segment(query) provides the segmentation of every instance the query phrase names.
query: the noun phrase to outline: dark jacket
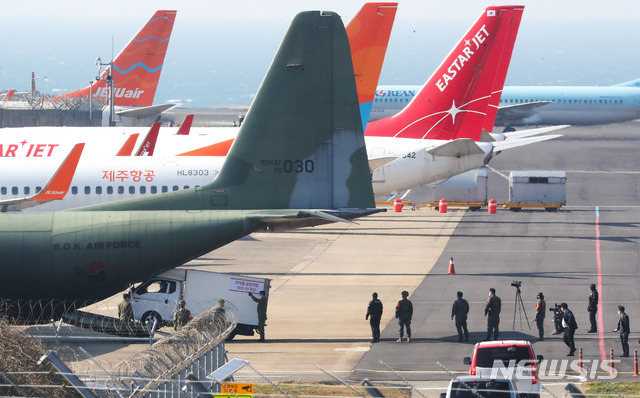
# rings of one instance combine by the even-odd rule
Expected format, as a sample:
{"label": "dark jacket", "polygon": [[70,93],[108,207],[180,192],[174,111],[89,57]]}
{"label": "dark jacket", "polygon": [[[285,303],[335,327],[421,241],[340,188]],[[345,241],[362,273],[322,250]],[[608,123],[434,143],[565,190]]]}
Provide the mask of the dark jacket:
{"label": "dark jacket", "polygon": [[621,333],[630,333],[630,327],[629,318],[627,314],[623,312],[620,316],[618,323],[617,330]]}
{"label": "dark jacket", "polygon": [[490,318],[495,319],[499,318],[499,316],[501,309],[501,300],[498,296],[494,295],[488,299],[485,309],[485,315],[486,315]]}
{"label": "dark jacket", "polygon": [[367,311],[365,319],[369,318],[370,315],[373,320],[380,320],[381,317],[383,312],[383,306],[382,302],[378,299],[374,300],[371,300],[368,305]]}
{"label": "dark jacket", "polygon": [[268,300],[266,296],[264,297],[258,297],[254,296],[252,293],[248,293],[254,302],[258,303],[257,308],[258,319],[267,319],[267,306]]}
{"label": "dark jacket", "polygon": [[413,311],[413,307],[411,301],[406,298],[403,298],[403,299],[399,301],[396,307],[396,318],[402,319],[405,320],[411,320]]}
{"label": "dark jacket", "polygon": [[451,315],[453,317],[455,316],[456,320],[461,321],[466,321],[469,310],[469,306],[468,301],[460,297],[453,303]]}
{"label": "dark jacket", "polygon": [[567,324],[569,329],[572,330],[576,330],[578,327],[574,316],[572,312],[567,308],[564,312],[563,319],[566,324]]}
{"label": "dark jacket", "polygon": [[546,303],[544,299],[538,299],[536,307],[536,313],[535,318],[536,320],[540,320],[545,318],[546,308]]}
{"label": "dark jacket", "polygon": [[587,311],[591,312],[592,311],[597,311],[599,296],[597,290],[593,290],[591,294],[588,299],[588,306]]}

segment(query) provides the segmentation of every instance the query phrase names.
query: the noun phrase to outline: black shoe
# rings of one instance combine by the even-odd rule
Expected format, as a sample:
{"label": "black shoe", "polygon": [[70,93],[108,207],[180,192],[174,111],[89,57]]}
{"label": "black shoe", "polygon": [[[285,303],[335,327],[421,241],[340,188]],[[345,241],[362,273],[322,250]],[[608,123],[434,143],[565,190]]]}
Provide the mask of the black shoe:
{"label": "black shoe", "polygon": [[468,340],[468,336],[465,336],[465,342],[468,342],[469,338]]}
{"label": "black shoe", "polygon": [[625,354],[621,355],[621,357],[629,357],[629,355],[628,354]]}
{"label": "black shoe", "polygon": [[544,337],[539,337],[537,341],[544,341]]}
{"label": "black shoe", "polygon": [[597,329],[591,329],[587,331],[589,332],[587,333],[597,333]]}
{"label": "black shoe", "polygon": [[566,355],[569,356],[574,356],[574,350],[572,351],[571,351]]}

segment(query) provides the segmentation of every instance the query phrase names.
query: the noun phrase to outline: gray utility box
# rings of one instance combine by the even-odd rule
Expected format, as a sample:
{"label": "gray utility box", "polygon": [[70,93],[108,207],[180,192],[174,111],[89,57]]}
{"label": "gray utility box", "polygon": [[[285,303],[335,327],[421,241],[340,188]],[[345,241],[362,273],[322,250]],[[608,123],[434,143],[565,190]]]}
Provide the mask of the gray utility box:
{"label": "gray utility box", "polygon": [[563,171],[511,171],[509,179],[509,203],[537,203],[544,204],[548,203],[559,204],[566,204],[566,173]]}

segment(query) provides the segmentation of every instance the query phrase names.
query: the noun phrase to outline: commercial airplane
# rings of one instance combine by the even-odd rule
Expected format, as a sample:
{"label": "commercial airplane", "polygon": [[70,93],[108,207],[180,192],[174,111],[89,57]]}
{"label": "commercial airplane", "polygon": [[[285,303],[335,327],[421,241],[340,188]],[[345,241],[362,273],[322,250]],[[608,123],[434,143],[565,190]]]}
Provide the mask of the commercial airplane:
{"label": "commercial airplane", "polygon": [[347,36],[340,17],[332,12],[309,11],[298,14],[290,26],[217,178],[203,187],[59,212],[0,214],[0,251],[3,255],[0,296],[14,303],[6,309],[14,314],[28,307],[31,312],[38,310],[40,318],[103,299],[123,290],[130,283],[143,280],[181,264],[257,230],[296,228],[348,220],[381,211],[375,208]]}
{"label": "commercial airplane", "polygon": [[[513,127],[521,126],[568,125],[597,125],[630,121],[640,118],[640,79],[611,86],[504,86],[495,123],[496,126],[504,126],[506,131],[514,131]],[[403,109],[415,96],[420,89],[420,86],[393,85],[379,85],[377,91],[369,121],[374,121],[394,115]]]}
{"label": "commercial airplane", "polygon": [[[70,194],[62,201],[47,204],[44,209],[57,209],[73,207],[84,204],[144,195],[202,185],[218,173],[222,159],[212,158],[225,156],[237,130],[230,128],[194,128],[194,134],[187,139],[173,135],[164,135],[160,141],[175,154],[182,155],[175,158],[157,158],[153,160],[123,159],[116,164],[106,160],[93,157],[80,165]],[[376,195],[388,194],[441,180],[484,164],[492,155],[492,150],[502,150],[557,136],[514,139],[499,143],[472,143],[471,139],[450,141],[444,140],[366,136],[371,168],[378,169],[374,173],[374,191]],[[489,8],[461,41],[459,52],[454,51],[443,64],[449,66],[465,51],[464,42],[468,36],[483,41],[482,51],[491,51],[491,56],[478,52],[478,57],[468,62],[479,62],[476,67],[468,67],[465,71],[477,71],[487,59],[491,62],[484,67],[489,73],[467,73],[462,71],[446,93],[459,103],[481,104],[476,118],[457,116],[458,123],[467,119],[467,123],[447,124],[452,139],[459,130],[474,139],[479,139],[487,109],[494,101],[495,86],[503,83],[513,47],[522,9]],[[6,178],[0,188],[0,197],[22,194],[25,189],[32,191],[47,178],[40,170],[52,170],[51,163],[30,159],[19,164],[20,169],[28,172],[29,178]],[[405,115],[411,113],[412,121],[424,118],[423,113],[429,111],[416,103]],[[367,129],[367,134],[386,133],[384,129],[374,129],[380,125],[375,123]],[[359,94],[360,107],[374,96],[372,91],[369,97]],[[465,92],[471,94],[485,93],[473,100],[460,96]],[[537,134],[551,129],[517,133],[522,136]],[[435,99],[439,95],[430,91],[425,85],[425,94]],[[367,80],[365,67],[360,66],[362,80]],[[471,79],[475,79],[475,90],[461,90],[471,86]],[[204,161],[197,156],[212,156],[210,163]],[[390,160],[398,160],[380,169],[379,164],[387,164]],[[400,127],[393,125],[391,131],[399,131]],[[495,38],[499,39],[499,44],[492,44]],[[436,131],[445,131],[443,125]],[[140,178],[144,173],[150,178]],[[354,56],[354,64],[360,64]],[[216,144],[205,145],[213,140]],[[434,76],[443,76],[437,72]],[[7,167],[0,163],[0,168]],[[375,87],[375,81],[370,86]]]}
{"label": "commercial airplane", "polygon": [[61,101],[71,98],[89,98],[90,93],[95,100],[109,101],[109,91],[108,82],[113,79],[114,87],[114,106],[118,108],[117,116],[128,118],[154,118],[162,112],[174,106],[173,104],[153,105],[154,97],[160,77],[177,12],[173,10],[158,10],[144,26],[115,58],[113,62],[113,68],[108,66],[91,86],[71,93],[49,99],[49,101]]}
{"label": "commercial airplane", "polygon": [[[26,127],[3,129],[0,139],[0,157],[56,157],[63,158],[77,142],[86,142],[84,156],[111,155],[118,152],[133,132],[141,137],[146,129],[141,127],[113,127],[109,129],[94,127]],[[377,82],[397,9],[397,3],[388,2],[366,3],[349,24],[347,28],[353,60],[359,99],[364,122],[366,121],[371,108]],[[187,134],[193,119],[192,115],[184,121],[180,129],[163,127],[156,151],[157,155],[174,155],[186,153],[211,155],[210,151],[200,148],[217,143],[214,139],[227,140],[234,138],[238,132],[237,128],[194,128],[188,137],[173,137],[177,135]],[[226,155],[219,152],[219,145],[215,145],[214,155]],[[38,185],[43,182],[33,182]]]}

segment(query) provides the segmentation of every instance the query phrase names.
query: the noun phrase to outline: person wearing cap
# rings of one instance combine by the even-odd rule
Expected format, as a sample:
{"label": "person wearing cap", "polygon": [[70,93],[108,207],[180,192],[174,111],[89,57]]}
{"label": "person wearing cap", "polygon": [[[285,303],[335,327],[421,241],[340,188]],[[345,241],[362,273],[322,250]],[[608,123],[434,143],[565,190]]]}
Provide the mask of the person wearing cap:
{"label": "person wearing cap", "polygon": [[401,342],[404,334],[404,330],[406,327],[407,340],[405,341],[410,342],[411,336],[411,330],[410,325],[413,312],[413,307],[411,301],[407,298],[409,294],[406,290],[401,292],[402,299],[398,303],[396,307],[395,317],[399,320],[399,337],[396,342]]}
{"label": "person wearing cap", "polygon": [[625,311],[625,307],[621,305],[618,306],[619,319],[617,327],[613,332],[619,332],[623,351],[622,357],[629,357],[629,347],[628,340],[630,331],[630,327],[629,318]]}
{"label": "person wearing cap", "polygon": [[564,331],[563,340],[566,345],[571,349],[567,356],[574,356],[575,348],[574,337],[575,331],[578,327],[574,316],[572,312],[568,308],[568,304],[563,302],[560,306],[563,313],[563,323]]}
{"label": "person wearing cap", "polygon": [[183,327],[192,317],[190,311],[186,307],[186,300],[179,300],[179,306],[178,310],[174,313],[174,330],[177,330]]}
{"label": "person wearing cap", "polygon": [[249,295],[254,302],[258,303],[257,307],[258,321],[258,332],[260,336],[259,341],[264,343],[265,339],[265,331],[264,329],[266,325],[267,315],[267,298],[264,290],[259,292],[260,298],[256,297],[249,291]]}
{"label": "person wearing cap", "polygon": [[537,295],[537,299],[535,319],[539,334],[539,338],[538,341],[544,341],[544,321],[546,309],[546,301],[545,303],[543,292],[539,292]]}
{"label": "person wearing cap", "polygon": [[381,318],[383,311],[383,304],[378,298],[377,291],[372,294],[372,300],[369,302],[365,319],[369,319],[371,329],[372,333],[372,343],[377,343],[380,339],[380,324]]}
{"label": "person wearing cap", "polygon": [[587,309],[589,314],[589,318],[591,326],[587,333],[597,333],[597,325],[596,316],[598,309],[598,305],[599,295],[595,284],[592,283],[590,286],[591,293],[588,299],[588,307]]}
{"label": "person wearing cap", "polygon": [[501,306],[501,300],[496,294],[495,288],[489,288],[489,297],[486,304],[485,309],[485,315],[487,318],[487,334],[485,338],[486,342],[491,339],[491,335],[493,332],[494,340],[497,340],[499,335],[499,329]]}

